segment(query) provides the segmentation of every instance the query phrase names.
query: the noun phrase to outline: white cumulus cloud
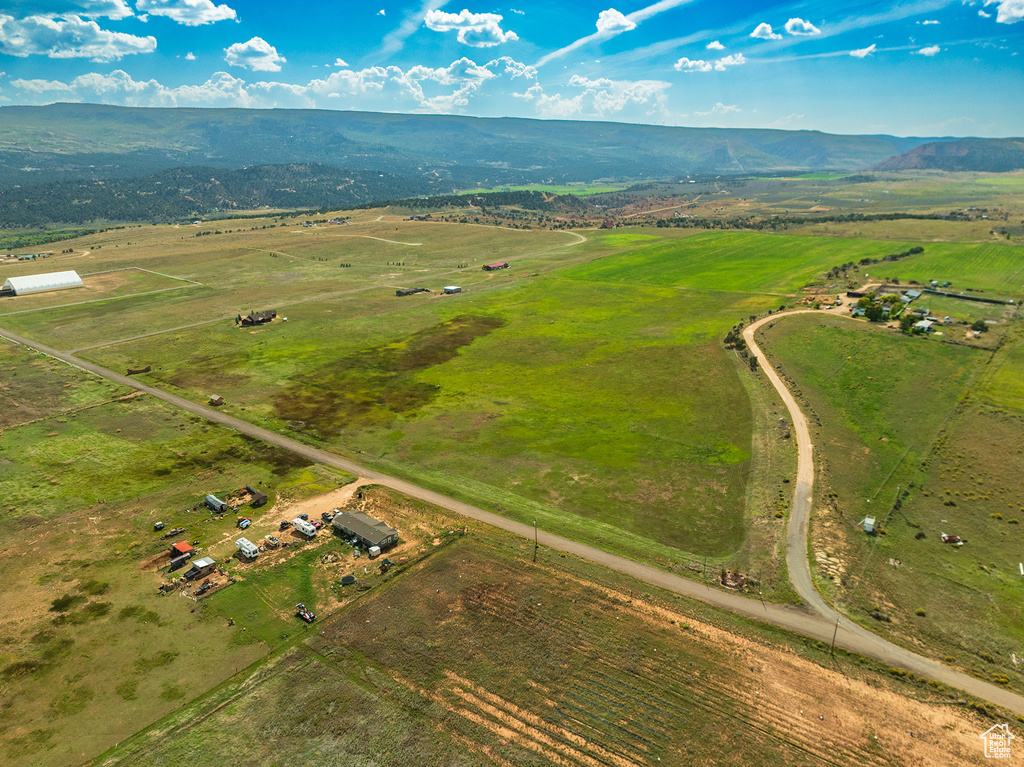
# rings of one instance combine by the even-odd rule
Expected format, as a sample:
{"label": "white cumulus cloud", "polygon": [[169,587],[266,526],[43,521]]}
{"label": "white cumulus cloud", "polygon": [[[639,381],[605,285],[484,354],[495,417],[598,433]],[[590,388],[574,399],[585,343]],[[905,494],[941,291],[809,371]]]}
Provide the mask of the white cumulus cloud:
{"label": "white cumulus cloud", "polygon": [[596,25],[598,33],[607,34],[616,34],[635,29],[637,24],[615,9],[611,8],[600,12]]}
{"label": "white cumulus cloud", "polygon": [[720,58],[714,61],[698,60],[692,60],[686,57],[680,58],[673,66],[677,71],[688,72],[696,72],[725,71],[728,67],[746,64],[746,60],[742,53],[738,53]]}
{"label": "white cumulus cloud", "polygon": [[933,45],[931,46],[925,47],[917,51],[918,54],[928,57],[933,57],[940,52],[941,48],[937,45]]}
{"label": "white cumulus cloud", "polygon": [[988,13],[983,10],[979,9],[978,12],[979,17],[984,18],[991,18],[992,14]]}
{"label": "white cumulus cloud", "polygon": [[695,114],[701,116],[707,116],[715,114],[721,114],[738,113],[742,111],[737,105],[725,105],[721,102],[717,102],[715,106],[708,111],[704,112],[696,111]]}
{"label": "white cumulus cloud", "polygon": [[713,63],[703,60],[692,60],[686,57],[682,57],[674,64],[674,68],[678,71],[691,72],[710,72],[713,68]]}
{"label": "white cumulus cloud", "polygon": [[706,47],[707,50],[724,50],[725,47],[720,41],[716,40],[707,44]]}
{"label": "white cumulus cloud", "polygon": [[1007,24],[1015,23],[1024,19],[1024,0],[985,0],[985,6],[996,4],[997,8],[996,22]]}
{"label": "white cumulus cloud", "polygon": [[386,16],[386,10],[384,9],[380,9],[377,13],[377,15],[382,16]]}
{"label": "white cumulus cloud", "polygon": [[74,15],[86,18],[98,18],[121,19],[133,16],[133,12],[125,0],[9,0],[4,3],[4,10],[21,18],[32,16],[44,16],[48,17]]}
{"label": "white cumulus cloud", "polygon": [[749,36],[753,38],[769,40],[775,40],[782,39],[782,35],[775,33],[770,25],[762,21]]}
{"label": "white cumulus cloud", "polygon": [[717,60],[714,65],[715,71],[725,71],[726,67],[742,65],[746,63],[746,58],[740,53],[730,55]]}
{"label": "white cumulus cloud", "polygon": [[619,81],[606,78],[591,79],[578,75],[572,75],[567,86],[579,90],[572,95],[564,96],[560,93],[547,94],[540,85],[534,85],[522,93],[512,94],[516,97],[533,103],[539,116],[547,118],[604,117],[616,114],[631,106],[646,107],[647,116],[665,116],[665,92],[671,85],[666,82],[653,80]]}
{"label": "white cumulus cloud", "polygon": [[925,21],[917,22],[923,25],[936,25],[940,24],[940,21],[936,20],[923,20]]}
{"label": "white cumulus cloud", "polygon": [[244,67],[256,71],[280,71],[282,63],[286,62],[285,58],[277,53],[276,48],[260,37],[254,37],[243,43],[235,43],[225,50],[225,61],[232,66]]}
{"label": "white cumulus cloud", "polygon": [[189,61],[195,61],[196,57],[192,51],[188,52],[185,58]]}
{"label": "white cumulus cloud", "polygon": [[198,26],[236,18],[236,12],[227,5],[216,5],[210,0],[136,0],[136,8],[138,12],[154,16],[166,17],[180,24],[188,26]]}
{"label": "white cumulus cloud", "polygon": [[534,80],[537,72],[533,67],[505,56],[480,64],[463,57],[446,67],[413,66],[409,68],[373,66],[359,70],[341,69],[303,84],[263,81],[248,83],[225,72],[217,72],[203,84],[172,87],[166,86],[154,79],[138,81],[123,71],[85,74],[68,81],[22,80],[12,83],[23,103],[45,103],[54,99],[140,106],[220,106],[246,108],[336,108],[347,99],[359,99],[351,103],[360,107],[415,112],[452,112],[465,106],[490,83],[500,81]]}
{"label": "white cumulus cloud", "polygon": [[328,66],[340,68],[346,68],[350,65],[342,59],[343,58],[338,57],[333,64]]}
{"label": "white cumulus cloud", "polygon": [[102,29],[95,21],[83,19],[75,15],[67,15],[57,18],[38,16],[17,19],[0,13],[0,53],[21,57],[32,55],[45,55],[50,58],[88,58],[100,63],[117,60],[126,55],[154,52],[157,44],[156,38],[151,36],[141,37]]}
{"label": "white cumulus cloud", "polygon": [[810,22],[799,18],[790,18],[785,25],[785,30],[792,35],[800,35],[807,36],[820,34],[822,31]]}
{"label": "white cumulus cloud", "polygon": [[500,26],[503,16],[491,13],[472,13],[466,9],[457,14],[449,13],[431,8],[424,16],[424,23],[429,29],[440,32],[457,31],[459,42],[474,47],[491,47],[504,43],[518,40],[516,33],[510,30],[506,32]]}
{"label": "white cumulus cloud", "polygon": [[850,56],[862,59],[874,53],[877,47],[875,43],[869,46],[861,49],[850,50]]}

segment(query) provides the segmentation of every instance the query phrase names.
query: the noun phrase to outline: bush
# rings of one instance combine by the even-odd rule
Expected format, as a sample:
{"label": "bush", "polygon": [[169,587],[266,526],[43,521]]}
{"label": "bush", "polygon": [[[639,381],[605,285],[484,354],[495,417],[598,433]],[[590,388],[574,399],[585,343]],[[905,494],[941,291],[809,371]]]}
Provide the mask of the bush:
{"label": "bush", "polygon": [[915,611],[915,615],[919,616],[920,617],[925,617],[926,615],[926,611],[922,608],[917,608]]}

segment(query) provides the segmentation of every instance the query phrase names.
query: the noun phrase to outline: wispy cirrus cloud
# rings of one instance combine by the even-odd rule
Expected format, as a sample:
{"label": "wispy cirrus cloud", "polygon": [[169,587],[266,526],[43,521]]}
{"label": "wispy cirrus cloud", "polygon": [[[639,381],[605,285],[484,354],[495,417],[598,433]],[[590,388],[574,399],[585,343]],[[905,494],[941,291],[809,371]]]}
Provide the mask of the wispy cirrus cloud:
{"label": "wispy cirrus cloud", "polygon": [[871,44],[871,45],[861,49],[857,49],[849,51],[849,55],[853,57],[862,59],[867,57],[875,52],[877,48],[877,44]]}
{"label": "wispy cirrus cloud", "polygon": [[536,66],[540,67],[552,60],[590,43],[605,40],[624,32],[630,31],[645,20],[664,12],[689,3],[694,0],[662,0],[630,14],[623,14],[614,8],[610,8],[601,12],[596,23],[596,32],[576,40],[564,47],[545,55],[537,62]]}

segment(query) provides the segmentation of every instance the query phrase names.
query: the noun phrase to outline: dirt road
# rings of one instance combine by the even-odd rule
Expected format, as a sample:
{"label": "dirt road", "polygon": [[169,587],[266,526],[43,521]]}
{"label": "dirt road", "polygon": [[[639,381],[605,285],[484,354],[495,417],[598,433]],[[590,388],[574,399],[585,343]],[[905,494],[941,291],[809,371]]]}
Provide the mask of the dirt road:
{"label": "dirt road", "polygon": [[[806,572],[806,582],[793,583],[809,607],[802,608],[764,603],[735,593],[714,590],[701,583],[540,530],[539,541],[545,547],[563,551],[681,595],[697,599],[749,618],[775,625],[829,644],[835,631],[836,646],[962,690],[1024,716],[1024,697],[981,681],[892,644],[838,615],[812,588],[806,556],[806,534],[810,508],[813,473],[809,432],[801,412],[779,378],[770,376],[789,406],[799,438],[800,465],[788,539],[788,559],[791,573]],[[359,465],[330,452],[309,446],[177,396],[0,328],[0,336],[24,345],[85,370],[153,396],[179,408],[293,452],[315,462],[333,466],[432,504],[529,539],[534,536],[534,528]],[[764,371],[771,370],[760,350],[756,350]]]}

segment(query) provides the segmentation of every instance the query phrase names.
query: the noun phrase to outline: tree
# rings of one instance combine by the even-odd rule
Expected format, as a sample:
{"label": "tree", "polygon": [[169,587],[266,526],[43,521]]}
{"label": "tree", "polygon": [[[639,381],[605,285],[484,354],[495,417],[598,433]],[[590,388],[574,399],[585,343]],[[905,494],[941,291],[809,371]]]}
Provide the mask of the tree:
{"label": "tree", "polygon": [[899,321],[900,325],[900,330],[903,332],[910,332],[914,324],[914,317],[908,312],[904,312],[901,316]]}
{"label": "tree", "polygon": [[883,309],[881,305],[877,303],[871,303],[865,310],[865,318],[872,322],[877,322],[882,320],[883,316]]}
{"label": "tree", "polygon": [[988,326],[984,320],[978,319],[971,325],[971,329],[978,332],[987,332]]}

